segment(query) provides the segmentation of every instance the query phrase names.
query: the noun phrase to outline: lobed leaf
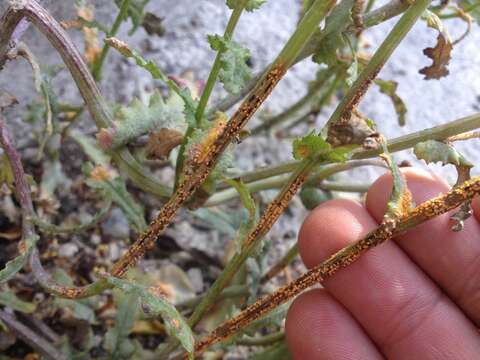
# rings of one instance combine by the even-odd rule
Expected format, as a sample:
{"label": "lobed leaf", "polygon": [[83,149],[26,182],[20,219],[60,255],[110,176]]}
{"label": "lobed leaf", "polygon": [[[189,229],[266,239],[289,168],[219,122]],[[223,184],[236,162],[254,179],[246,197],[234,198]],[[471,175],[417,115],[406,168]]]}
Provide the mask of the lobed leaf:
{"label": "lobed leaf", "polygon": [[159,79],[165,82],[168,87],[182,99],[184,103],[184,107],[183,111],[185,116],[185,120],[188,125],[193,126],[196,124],[195,115],[197,105],[193,98],[189,89],[187,88],[180,88],[172,79],[168,78],[158,66],[153,61],[144,59],[140,54],[133,50],[125,43],[116,38],[113,37],[105,39],[105,42],[121,53],[125,58],[133,58],[138,66],[142,67],[150,73],[154,79]]}
{"label": "lobed leaf", "polygon": [[[133,34],[143,22],[145,15],[146,15],[144,10],[146,6],[150,0],[130,0],[128,12],[128,16],[132,22],[132,27],[129,32],[129,36]],[[120,8],[123,0],[115,0],[115,4]]]}
{"label": "lobed leaf", "polygon": [[247,64],[247,60],[251,57],[250,51],[234,41],[230,40],[218,35],[209,35],[208,40],[212,49],[220,52],[220,59],[221,69],[219,73],[219,78],[228,92],[232,94],[238,94],[244,87],[247,81],[251,79],[251,71]]}
{"label": "lobed leaf", "polygon": [[470,162],[463,157],[452,145],[440,141],[434,140],[427,140],[427,141],[419,143],[414,147],[414,153],[418,159],[423,160],[427,163],[433,163],[440,162],[444,165],[451,164],[457,166],[473,166]]}
{"label": "lobed leaf", "polygon": [[297,161],[309,157],[319,157],[323,160],[327,160],[335,162],[342,162],[348,160],[349,154],[357,145],[350,145],[333,147],[319,135],[317,135],[312,131],[311,133],[301,138],[295,139],[293,143],[293,156]]}
{"label": "lobed leaf", "polygon": [[453,46],[450,36],[448,32],[437,15],[427,10],[426,10],[423,17],[427,22],[428,26],[437,30],[438,32],[437,43],[432,49],[432,47],[424,49],[424,54],[432,60],[432,65],[423,68],[418,72],[424,75],[426,80],[437,79],[447,76],[450,73],[447,67],[451,58],[451,53]]}

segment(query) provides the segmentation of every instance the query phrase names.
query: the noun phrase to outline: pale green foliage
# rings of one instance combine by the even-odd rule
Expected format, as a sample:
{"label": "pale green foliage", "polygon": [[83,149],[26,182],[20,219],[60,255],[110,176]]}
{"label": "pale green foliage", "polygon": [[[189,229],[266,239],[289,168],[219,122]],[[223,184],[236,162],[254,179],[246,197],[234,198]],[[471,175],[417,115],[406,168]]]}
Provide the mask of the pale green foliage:
{"label": "pale green foliage", "polygon": [[424,160],[427,163],[434,163],[439,162],[443,165],[451,164],[457,166],[472,166],[472,164],[461,155],[452,145],[442,142],[435,140],[427,140],[427,141],[419,143],[414,147],[414,152],[418,159]]}
{"label": "pale green foliage", "polygon": [[186,321],[173,305],[168,302],[165,298],[154,294],[144,287],[134,284],[128,281],[113,277],[107,277],[107,281],[113,286],[121,290],[127,294],[132,294],[138,296],[140,299],[142,304],[142,308],[146,314],[155,317],[159,316],[163,318],[166,331],[171,336],[177,338],[182,346],[187,352],[192,360],[193,359],[194,339],[192,332]]}
{"label": "pale green foliage", "polygon": [[[183,107],[176,99],[176,97],[171,97],[165,104],[160,93],[157,91],[151,96],[148,106],[138,99],[134,99],[130,105],[126,107],[121,107],[116,114],[115,126],[107,130],[111,136],[112,147],[116,148],[127,143],[132,140],[141,135],[156,129],[165,128],[173,128],[184,131],[185,125],[185,120],[182,113]],[[99,141],[103,141],[99,137]]]}
{"label": "pale green foliage", "polygon": [[173,80],[169,79],[157,65],[152,60],[146,60],[138,53],[134,50],[130,49],[127,44],[115,38],[109,38],[104,41],[121,53],[125,58],[132,58],[135,60],[136,64],[148,71],[154,79],[159,79],[165,82],[169,88],[181,98],[184,103],[184,107],[183,111],[185,116],[185,120],[188,125],[194,126],[196,122],[195,117],[196,103],[193,99],[189,89],[187,88],[180,88]]}
{"label": "pale green foliage", "polygon": [[233,10],[234,9],[238,6],[245,4],[245,10],[251,12],[255,10],[260,8],[267,0],[227,0],[226,3],[229,8]]}
{"label": "pale green foliage", "polygon": [[[150,0],[129,0],[128,16],[132,22],[133,25],[128,35],[132,35],[138,28],[142,23],[145,13],[144,11],[146,6]],[[115,0],[116,4],[119,8],[124,0]]]}
{"label": "pale green foliage", "polygon": [[24,301],[18,298],[14,292],[10,290],[0,290],[0,305],[2,305],[10,308],[10,309],[24,313],[33,313],[36,309],[36,304],[34,303]]}
{"label": "pale green foliage", "polygon": [[134,293],[127,293],[120,291],[115,291],[114,294],[117,310],[115,318],[115,325],[106,332],[104,343],[104,347],[110,354],[112,359],[130,359],[136,350],[135,343],[128,338],[138,313],[140,303],[138,294]]}
{"label": "pale green foliage", "polygon": [[325,27],[323,31],[323,38],[318,47],[313,57],[313,60],[318,63],[324,63],[328,65],[335,65],[337,62],[337,50],[345,46],[345,42],[342,33],[351,20],[351,10],[354,4],[355,0],[344,0],[337,5],[326,19]]}
{"label": "pale green foliage", "polygon": [[251,71],[246,62],[251,56],[250,51],[238,43],[218,35],[209,35],[208,40],[212,49],[220,52],[221,68],[219,75],[220,80],[223,84],[225,89],[230,93],[235,94],[239,93],[249,79],[251,79]]}

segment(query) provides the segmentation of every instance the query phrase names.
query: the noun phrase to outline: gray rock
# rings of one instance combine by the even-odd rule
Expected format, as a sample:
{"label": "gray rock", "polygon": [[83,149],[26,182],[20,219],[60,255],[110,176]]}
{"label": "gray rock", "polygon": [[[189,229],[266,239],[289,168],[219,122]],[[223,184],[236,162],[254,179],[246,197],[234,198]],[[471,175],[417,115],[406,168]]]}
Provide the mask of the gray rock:
{"label": "gray rock", "polygon": [[119,239],[124,239],[129,237],[130,231],[130,227],[129,223],[127,219],[121,210],[117,208],[113,208],[110,213],[108,217],[101,225],[102,231],[104,236],[108,236]]}

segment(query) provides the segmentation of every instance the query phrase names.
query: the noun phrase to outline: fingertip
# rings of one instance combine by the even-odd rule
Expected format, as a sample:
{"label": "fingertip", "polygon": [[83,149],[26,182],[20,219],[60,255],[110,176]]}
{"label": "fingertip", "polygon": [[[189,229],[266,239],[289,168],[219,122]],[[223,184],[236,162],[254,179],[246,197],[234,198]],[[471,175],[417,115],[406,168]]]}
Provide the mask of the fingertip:
{"label": "fingertip", "polygon": [[476,196],[473,200],[472,203],[472,207],[474,214],[475,217],[477,221],[480,221],[480,196]]}
{"label": "fingertip", "polygon": [[309,268],[313,267],[330,255],[345,246],[361,237],[374,228],[375,223],[363,206],[357,202],[351,200],[341,199],[335,199],[323,203],[310,213],[304,222],[299,232],[299,236],[298,241],[300,254],[305,265]]}
{"label": "fingertip", "polygon": [[[405,176],[409,190],[411,191],[414,204],[418,205],[449,190],[449,186],[444,180],[425,170],[416,168],[402,168],[401,171]],[[367,209],[377,222],[381,221],[386,211],[386,206],[392,190],[392,177],[390,172],[388,172],[378,178],[372,185],[367,192],[365,201]]]}
{"label": "fingertip", "polygon": [[322,289],[315,289],[300,295],[293,303],[288,312],[285,327],[288,346],[294,359],[372,359],[381,358],[376,348],[358,324],[341,305]]}

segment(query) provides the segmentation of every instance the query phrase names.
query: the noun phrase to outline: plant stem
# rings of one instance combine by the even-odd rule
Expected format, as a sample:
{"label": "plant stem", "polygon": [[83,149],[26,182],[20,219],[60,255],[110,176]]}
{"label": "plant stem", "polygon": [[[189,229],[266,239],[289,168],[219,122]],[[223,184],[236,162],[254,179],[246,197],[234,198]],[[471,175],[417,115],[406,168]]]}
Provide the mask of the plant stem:
{"label": "plant stem", "polygon": [[[219,73],[221,69],[221,57],[224,51],[220,50],[218,51],[209,75],[204,89],[200,98],[196,113],[196,118],[198,124],[203,117],[209,99],[217,79]],[[224,35],[225,40],[231,40],[234,30],[243,11],[246,5],[246,1],[237,1],[237,5],[232,12],[225,30]]]}
{"label": "plant stem", "polygon": [[[116,36],[121,24],[127,17],[130,4],[130,0],[123,0],[118,13],[111,28],[106,37],[108,38]],[[109,44],[105,42],[101,53],[99,58],[95,62],[92,67],[92,75],[96,81],[101,81],[102,68],[107,55],[110,48]]]}
{"label": "plant stem", "polygon": [[184,172],[185,175],[172,196],[160,210],[157,216],[152,222],[146,232],[142,234],[114,266],[111,273],[113,276],[122,277],[130,267],[134,266],[137,262],[155,242],[158,237],[172,221],[179,209],[195,192],[204,182],[215,166],[218,159],[227,147],[239,134],[242,129],[274,89],[298,54],[333,4],[335,0],[317,0],[305,16],[294,33],[276,59],[266,75],[261,79],[250,95],[232,116],[223,129],[214,140],[213,144],[207,143],[202,161],[198,163],[194,161]]}
{"label": "plant stem", "polygon": [[367,91],[369,86],[390,56],[404,38],[411,28],[431,2],[431,0],[421,0],[415,2],[403,15],[390,32],[380,46],[376,51],[366,67],[361,73],[350,89],[339,104],[322,131],[322,135],[326,136],[330,126],[343,118],[349,119],[352,111],[359,103]]}
{"label": "plant stem", "polygon": [[278,263],[277,263],[273,266],[268,271],[262,278],[262,282],[267,282],[278,274],[294,260],[297,256],[299,251],[298,246],[298,242],[295,242],[294,244],[287,252]]}
{"label": "plant stem", "polygon": [[[316,184],[334,174],[362,166],[379,166],[384,167],[384,165],[381,161],[373,160],[351,161],[343,163],[338,163],[327,165],[317,165],[318,168],[309,175],[307,182],[309,184]],[[289,170],[288,173],[270,177],[245,184],[250,193],[254,193],[265,190],[279,188],[283,187],[287,183],[291,175]],[[238,193],[233,188],[229,188],[214,194],[207,202],[204,206],[215,206],[237,197]]]}
{"label": "plant stem", "polygon": [[244,337],[237,340],[235,342],[236,345],[251,346],[266,346],[271,345],[275,343],[284,339],[285,335],[284,331],[280,331],[273,333],[259,337]]}
{"label": "plant stem", "polygon": [[[217,79],[219,73],[221,69],[221,56],[224,52],[221,50],[218,51],[205,86],[198,104],[195,115],[197,125],[201,124],[208,101]],[[193,128],[189,126],[186,132],[180,148],[176,163],[175,172],[175,189],[177,186],[184,167],[186,146],[190,137],[193,133]],[[245,7],[245,1],[239,1],[238,4],[232,12],[224,33],[224,37],[227,41],[231,39],[235,28]]]}
{"label": "plant stem", "polygon": [[334,182],[323,182],[319,184],[319,188],[323,190],[333,191],[350,192],[354,192],[363,193],[367,192],[367,191],[371,185],[372,184],[354,184],[350,183]]}
{"label": "plant stem", "polygon": [[[40,30],[59,53],[75,81],[91,115],[98,128],[113,126],[113,117],[107,104],[100,92],[90,72],[81,55],[63,28],[47,11],[34,0],[26,0],[24,1],[12,1],[0,21],[0,69],[8,58],[7,54],[11,48],[10,39],[20,21],[25,17]],[[170,189],[157,181],[151,173],[137,162],[128,149],[123,148],[111,153],[112,158],[120,169],[124,171],[131,180],[139,187],[146,191],[161,197],[168,197],[171,193]]]}
{"label": "plant stem", "polygon": [[334,73],[333,71],[325,71],[321,73],[320,78],[315,80],[311,85],[308,90],[307,94],[306,94],[286,110],[277,115],[275,115],[267,119],[261,124],[251,130],[250,133],[251,136],[256,135],[277,125],[297,114],[303,107],[309,103],[315,98],[319,91],[325,84]]}

